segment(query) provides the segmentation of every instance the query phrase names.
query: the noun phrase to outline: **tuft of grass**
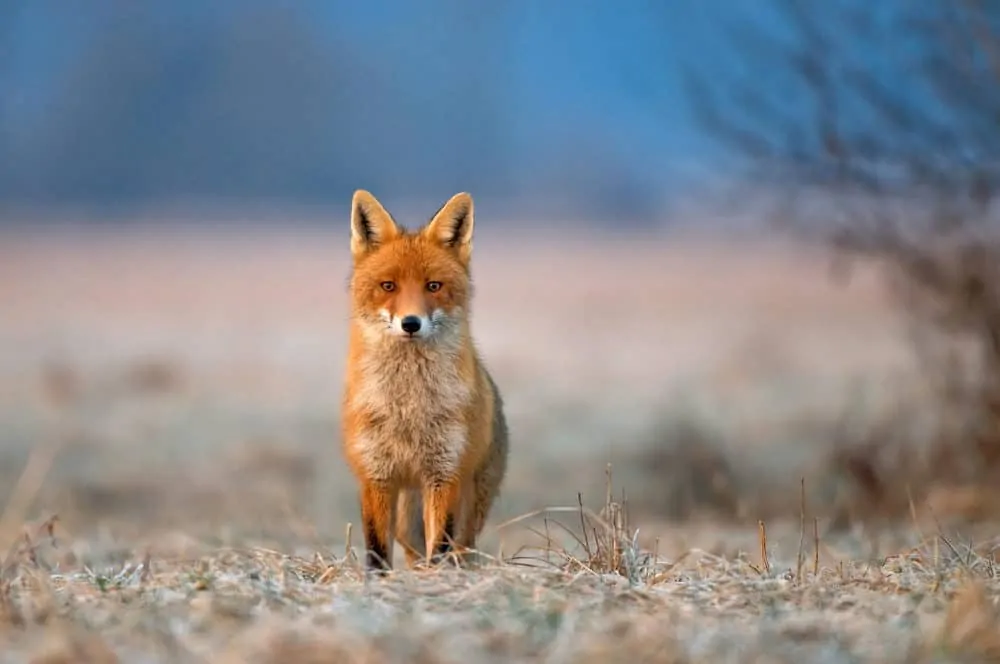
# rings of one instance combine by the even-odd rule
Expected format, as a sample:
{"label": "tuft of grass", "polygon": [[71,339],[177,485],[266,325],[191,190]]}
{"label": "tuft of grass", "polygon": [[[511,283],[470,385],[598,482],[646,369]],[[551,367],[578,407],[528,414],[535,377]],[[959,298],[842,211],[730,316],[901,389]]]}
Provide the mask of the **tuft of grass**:
{"label": "tuft of grass", "polygon": [[[594,574],[619,576],[633,585],[651,580],[656,574],[658,562],[656,552],[643,550],[638,541],[639,530],[631,523],[627,495],[623,492],[616,498],[613,483],[612,466],[608,463],[606,473],[606,493],[603,507],[598,513],[585,506],[582,495],[577,493],[577,505],[571,507],[553,506],[527,513],[501,523],[496,529],[502,529],[540,516],[544,517],[545,532],[533,527],[527,527],[541,539],[538,547],[524,547],[503,562],[509,564],[544,565],[570,573],[583,572]],[[577,523],[564,523],[548,515],[563,513],[576,517]],[[560,544],[552,537],[551,528],[568,537],[570,544]]]}

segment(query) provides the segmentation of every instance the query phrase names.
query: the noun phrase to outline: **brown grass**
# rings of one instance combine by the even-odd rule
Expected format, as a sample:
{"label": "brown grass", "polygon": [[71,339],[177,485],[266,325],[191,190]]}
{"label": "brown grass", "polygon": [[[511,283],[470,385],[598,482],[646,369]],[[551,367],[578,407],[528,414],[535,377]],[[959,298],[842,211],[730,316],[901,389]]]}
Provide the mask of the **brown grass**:
{"label": "brown grass", "polygon": [[[468,572],[445,567],[421,572],[396,571],[383,579],[364,576],[357,553],[316,552],[307,558],[261,548],[225,548],[190,559],[133,558],[100,566],[56,567],[57,543],[35,544],[8,568],[2,590],[0,642],[8,656],[47,662],[80,661],[289,661],[605,661],[609,657],[658,662],[715,661],[738,654],[739,661],[812,661],[816,657],[831,657],[830,661],[928,662],[963,655],[993,662],[1000,652],[996,598],[1000,591],[993,559],[997,543],[957,548],[943,536],[875,563],[845,562],[797,577],[794,568],[756,564],[745,557],[729,559],[693,549],[669,561],[634,547],[621,527],[606,522],[598,539],[609,545],[587,560],[539,539],[539,546]],[[638,568],[622,564],[622,558],[643,561]]]}

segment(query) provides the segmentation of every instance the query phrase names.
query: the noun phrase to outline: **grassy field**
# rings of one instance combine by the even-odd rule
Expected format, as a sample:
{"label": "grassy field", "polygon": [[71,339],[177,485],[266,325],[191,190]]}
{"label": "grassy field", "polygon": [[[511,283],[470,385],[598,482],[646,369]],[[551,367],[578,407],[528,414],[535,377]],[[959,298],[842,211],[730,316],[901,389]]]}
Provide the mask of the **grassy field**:
{"label": "grassy field", "polygon": [[[11,231],[0,237],[0,475],[2,573],[0,661],[78,662],[731,661],[996,661],[1000,656],[995,521],[967,525],[957,492],[918,492],[904,518],[877,518],[835,462],[837,450],[900,422],[914,458],[934,416],[905,344],[905,331],[869,272],[862,270],[848,287],[831,284],[822,255],[770,243],[736,243],[690,237],[605,238],[583,234],[568,240],[522,231],[483,231],[477,242],[474,331],[507,401],[513,447],[508,478],[483,540],[484,568],[395,573],[385,580],[364,580],[356,563],[362,549],[354,485],[339,455],[338,413],[345,341],[347,246],[345,231],[273,226],[271,230]],[[606,469],[610,462],[615,486],[609,505]]]}

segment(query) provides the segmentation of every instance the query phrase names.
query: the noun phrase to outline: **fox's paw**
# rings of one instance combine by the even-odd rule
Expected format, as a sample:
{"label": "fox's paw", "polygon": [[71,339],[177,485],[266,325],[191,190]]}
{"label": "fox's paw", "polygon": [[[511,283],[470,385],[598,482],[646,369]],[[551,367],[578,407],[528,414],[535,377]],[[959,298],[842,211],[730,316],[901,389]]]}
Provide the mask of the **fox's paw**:
{"label": "fox's paw", "polygon": [[366,559],[365,570],[366,576],[372,576],[383,577],[387,575],[392,569],[391,563],[376,552],[368,552]]}
{"label": "fox's paw", "polygon": [[482,560],[480,554],[474,550],[466,550],[458,555],[458,563],[461,568],[466,569],[479,569],[482,565]]}
{"label": "fox's paw", "polygon": [[422,572],[428,572],[439,571],[443,569],[453,569],[461,566],[457,555],[450,552],[445,554],[443,553],[434,554],[429,561],[425,558],[415,562],[412,567],[413,571]]}

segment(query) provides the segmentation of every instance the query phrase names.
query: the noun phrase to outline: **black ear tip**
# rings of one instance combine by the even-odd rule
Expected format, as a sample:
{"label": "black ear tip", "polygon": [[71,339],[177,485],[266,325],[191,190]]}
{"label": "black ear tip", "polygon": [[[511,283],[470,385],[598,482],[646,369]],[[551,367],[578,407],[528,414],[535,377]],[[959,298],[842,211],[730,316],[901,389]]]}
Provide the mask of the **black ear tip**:
{"label": "black ear tip", "polygon": [[456,195],[453,199],[456,205],[456,211],[462,215],[467,216],[471,214],[474,207],[474,203],[471,195],[465,192]]}

